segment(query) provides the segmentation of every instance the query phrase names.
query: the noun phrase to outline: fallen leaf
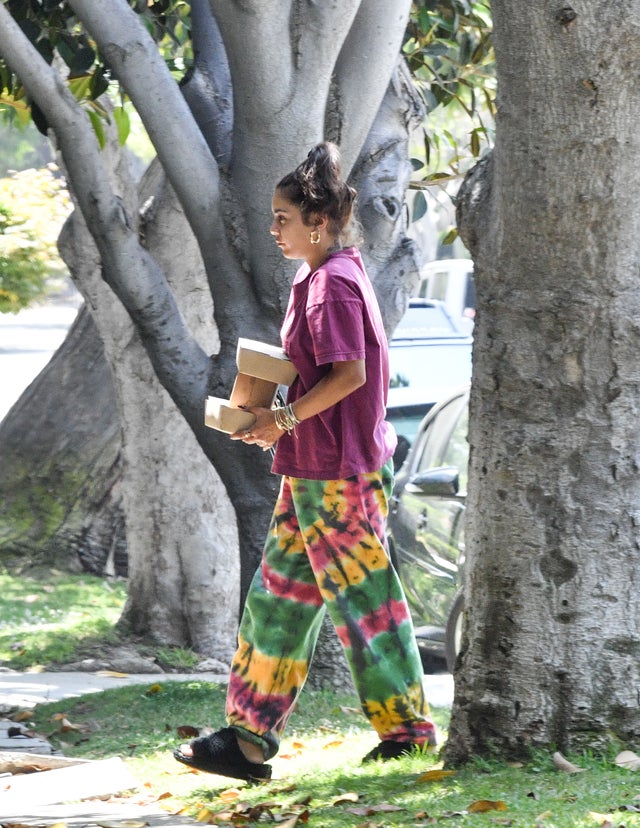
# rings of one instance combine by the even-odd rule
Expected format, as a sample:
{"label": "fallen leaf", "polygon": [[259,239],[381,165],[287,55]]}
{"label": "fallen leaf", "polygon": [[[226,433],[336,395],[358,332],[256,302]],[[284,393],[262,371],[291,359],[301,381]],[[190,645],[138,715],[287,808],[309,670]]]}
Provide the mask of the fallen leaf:
{"label": "fallen leaf", "polygon": [[300,822],[308,822],[308,816],[305,820],[302,814],[298,815],[295,815],[289,818],[282,822],[278,822],[281,828],[294,828]]}
{"label": "fallen leaf", "polygon": [[559,752],[555,752],[552,758],[553,764],[556,769],[566,773],[573,773],[584,772],[586,769],[578,767],[570,762]]}
{"label": "fallen leaf", "polygon": [[626,750],[620,753],[616,756],[615,763],[618,766],[633,771],[640,770],[640,757],[632,751]]}
{"label": "fallen leaf", "polygon": [[481,800],[476,800],[467,807],[468,813],[484,813],[495,810],[500,811],[508,810],[507,806],[503,801]]}
{"label": "fallen leaf", "polygon": [[[271,789],[271,793],[275,795],[279,795],[285,793],[289,793],[295,791],[297,787],[296,783],[292,783],[284,787],[276,789]],[[304,797],[310,801],[311,797]]]}
{"label": "fallen leaf", "polygon": [[235,788],[226,789],[218,794],[218,798],[225,802],[228,802],[236,800],[240,797],[241,793],[239,789]]}
{"label": "fallen leaf", "polygon": [[334,740],[322,746],[324,750],[333,748],[341,746],[344,742],[344,740]]}
{"label": "fallen leaf", "polygon": [[129,674],[111,670],[101,670],[96,672],[97,676],[109,677],[118,678],[125,678],[129,676]]}
{"label": "fallen leaf", "polygon": [[149,824],[145,821],[133,819],[125,819],[123,820],[116,820],[100,821],[96,823],[101,828],[144,828]]}
{"label": "fallen leaf", "polygon": [[205,807],[205,808],[200,809],[196,817],[196,821],[203,823],[209,823],[214,815],[210,809]]}
{"label": "fallen leaf", "polygon": [[348,808],[344,810],[348,813],[351,813],[357,816],[372,816],[378,813],[389,812],[395,812],[404,810],[402,807],[384,803],[376,806],[366,806],[355,808]]}
{"label": "fallen leaf", "polygon": [[156,694],[162,692],[163,688],[161,684],[155,683],[148,688],[145,692],[144,695],[148,696]]}
{"label": "fallen leaf", "polygon": [[357,802],[359,799],[359,795],[354,792],[345,792],[332,802],[334,806],[342,803],[349,802]]}
{"label": "fallen leaf", "polygon": [[359,714],[362,712],[359,708],[340,705],[338,708],[338,711],[347,714],[352,714],[350,713]]}
{"label": "fallen leaf", "polygon": [[416,782],[426,782],[437,781],[456,775],[456,772],[452,770],[435,769],[426,772],[422,774],[417,778]]}
{"label": "fallen leaf", "polygon": [[28,711],[24,710],[16,713],[12,716],[12,720],[18,722],[27,721],[33,718],[33,711]]}
{"label": "fallen leaf", "polygon": [[195,738],[199,736],[199,729],[192,726],[186,725],[178,726],[176,730],[178,737],[182,739]]}

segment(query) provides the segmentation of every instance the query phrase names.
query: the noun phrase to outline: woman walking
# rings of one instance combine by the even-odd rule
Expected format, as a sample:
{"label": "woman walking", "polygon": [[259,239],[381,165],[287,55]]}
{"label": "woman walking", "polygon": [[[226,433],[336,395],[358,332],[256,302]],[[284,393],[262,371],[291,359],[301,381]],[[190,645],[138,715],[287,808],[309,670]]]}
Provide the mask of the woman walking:
{"label": "woman walking", "polygon": [[355,191],[342,180],[338,149],[328,142],[312,148],[305,161],[278,183],[272,202],[273,222],[270,231],[285,258],[304,261],[295,276],[281,333],[282,345],[299,373],[288,392],[287,405],[274,409],[251,409],[257,418],[251,429],[231,436],[264,449],[275,446],[273,470],[283,478],[260,565],[246,599],[227,695],[227,728],[182,746],[173,753],[177,760],[202,770],[241,779],[269,779],[272,767],[265,762],[277,753],[280,737],[305,681],[325,610],[329,614],[343,646],[364,713],[381,740],[362,761],[391,759],[435,743],[435,730],[422,689],[422,668],[406,601],[385,547],[385,524],[393,481],[392,458],[397,436],[384,418],[389,377],[387,343],[376,298],[353,237],[352,218]]}

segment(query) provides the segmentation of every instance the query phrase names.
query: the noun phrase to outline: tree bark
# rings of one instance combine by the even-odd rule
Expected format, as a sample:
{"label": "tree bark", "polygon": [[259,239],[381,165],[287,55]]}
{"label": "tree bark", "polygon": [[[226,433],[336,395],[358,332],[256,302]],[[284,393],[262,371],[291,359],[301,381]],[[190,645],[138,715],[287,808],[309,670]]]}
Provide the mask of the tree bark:
{"label": "tree bark", "polygon": [[465,597],[467,609],[463,649],[456,672],[456,690],[445,760],[458,764],[476,755],[521,758],[538,745],[568,751],[607,749],[613,739],[634,740],[640,732],[638,703],[640,632],[639,570],[640,434],[637,427],[640,392],[637,351],[639,317],[640,215],[629,207],[628,195],[640,186],[640,142],[636,122],[640,93],[635,82],[640,63],[637,35],[640,11],[600,2],[583,3],[573,9],[552,3],[518,4],[493,1],[499,100],[494,156],[470,174],[460,198],[462,236],[474,252],[477,310],[474,339]]}

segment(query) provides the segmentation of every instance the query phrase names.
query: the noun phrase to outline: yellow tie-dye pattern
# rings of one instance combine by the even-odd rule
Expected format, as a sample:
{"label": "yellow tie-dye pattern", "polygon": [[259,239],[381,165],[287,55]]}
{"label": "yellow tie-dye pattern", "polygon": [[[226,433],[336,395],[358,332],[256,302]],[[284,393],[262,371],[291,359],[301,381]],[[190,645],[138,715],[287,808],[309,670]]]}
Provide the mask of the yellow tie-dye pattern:
{"label": "yellow tie-dye pattern", "polygon": [[[339,565],[331,564],[325,568],[324,573],[327,579],[342,592],[350,586],[357,585],[363,583],[372,571],[386,569],[389,562],[380,549],[368,549],[360,548],[356,550],[362,553],[360,558],[351,558],[346,554],[341,557]],[[325,600],[331,600],[335,598],[335,590],[320,589]]]}
{"label": "yellow tie-dye pattern", "polygon": [[260,653],[240,636],[239,645],[232,664],[232,671],[249,682],[251,689],[260,694],[267,694],[288,695],[305,681],[307,673],[307,660],[299,660],[270,656]]}
{"label": "yellow tie-dye pattern", "polygon": [[[383,703],[372,700],[367,700],[364,706],[365,712],[376,732],[383,738],[393,738],[392,734],[399,729],[405,729],[409,717],[405,714],[408,701],[415,713],[414,717],[416,721],[422,720],[429,715],[429,709],[421,687],[408,688],[407,694],[400,697],[391,697]],[[398,707],[403,710],[403,714],[399,712]]]}

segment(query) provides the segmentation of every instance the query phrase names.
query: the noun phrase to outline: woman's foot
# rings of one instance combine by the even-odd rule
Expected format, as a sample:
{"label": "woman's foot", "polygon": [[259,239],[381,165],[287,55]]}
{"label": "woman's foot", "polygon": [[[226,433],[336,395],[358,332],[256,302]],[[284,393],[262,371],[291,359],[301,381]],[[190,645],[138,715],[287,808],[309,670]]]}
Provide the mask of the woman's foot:
{"label": "woman's foot", "polygon": [[435,745],[424,744],[420,745],[410,742],[400,742],[392,740],[382,740],[368,753],[363,757],[362,762],[364,764],[375,761],[387,761],[393,759],[397,759],[401,757],[434,749]]}
{"label": "woman's foot", "polygon": [[[214,733],[197,739],[175,750],[173,754],[176,760],[190,767],[224,776],[251,781],[271,779],[272,766],[264,763],[264,755],[259,747],[237,737],[235,731],[230,728],[224,728]],[[244,754],[246,749],[249,755]]]}

